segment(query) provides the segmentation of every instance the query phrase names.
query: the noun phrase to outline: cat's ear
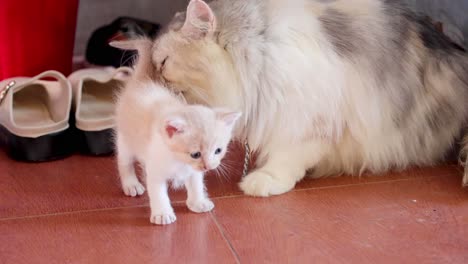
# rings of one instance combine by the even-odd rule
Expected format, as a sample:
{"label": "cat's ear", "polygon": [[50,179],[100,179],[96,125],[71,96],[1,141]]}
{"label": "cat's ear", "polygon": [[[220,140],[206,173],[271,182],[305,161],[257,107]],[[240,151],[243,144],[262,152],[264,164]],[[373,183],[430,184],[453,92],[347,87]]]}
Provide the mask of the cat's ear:
{"label": "cat's ear", "polygon": [[195,39],[199,39],[203,38],[207,36],[211,36],[215,30],[216,23],[214,14],[211,8],[204,1],[200,0],[191,0],[187,8],[186,17],[184,24],[181,29],[182,33],[186,36]]}
{"label": "cat's ear", "polygon": [[171,138],[176,134],[178,134],[183,133],[186,127],[186,122],[183,118],[179,117],[170,117],[172,118],[168,118],[165,123],[165,130],[167,134],[168,137]]}
{"label": "cat's ear", "polygon": [[225,109],[216,109],[216,115],[217,119],[223,121],[227,126],[232,128],[235,124],[237,120],[241,117],[242,113]]}

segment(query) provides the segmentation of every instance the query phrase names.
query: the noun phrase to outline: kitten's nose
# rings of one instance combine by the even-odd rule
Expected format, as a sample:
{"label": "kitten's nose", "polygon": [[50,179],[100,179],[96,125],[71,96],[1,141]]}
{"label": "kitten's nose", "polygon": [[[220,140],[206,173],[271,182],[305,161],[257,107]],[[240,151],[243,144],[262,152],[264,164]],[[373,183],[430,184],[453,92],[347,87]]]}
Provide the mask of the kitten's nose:
{"label": "kitten's nose", "polygon": [[199,169],[202,171],[207,171],[207,169],[206,164],[202,163],[204,164],[199,165]]}
{"label": "kitten's nose", "polygon": [[203,171],[207,171],[211,169],[210,168],[207,164],[208,163],[203,162],[203,165],[202,163],[201,167]]}

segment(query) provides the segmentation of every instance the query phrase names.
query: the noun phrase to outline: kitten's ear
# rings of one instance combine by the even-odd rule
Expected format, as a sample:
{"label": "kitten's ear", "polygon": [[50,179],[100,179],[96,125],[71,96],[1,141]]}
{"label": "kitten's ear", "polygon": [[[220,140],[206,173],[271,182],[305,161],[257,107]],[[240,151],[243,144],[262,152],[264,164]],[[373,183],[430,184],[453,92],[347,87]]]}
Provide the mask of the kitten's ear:
{"label": "kitten's ear", "polygon": [[242,115],[241,112],[232,111],[224,109],[216,109],[216,115],[217,119],[223,121],[227,126],[232,127],[234,126],[236,122],[241,116]]}
{"label": "kitten's ear", "polygon": [[204,1],[200,0],[191,0],[187,8],[186,17],[185,22],[181,29],[182,33],[190,38],[199,39],[203,38],[207,36],[211,36],[215,30],[215,17],[213,12],[209,6]]}
{"label": "kitten's ear", "polygon": [[168,118],[165,123],[165,130],[169,138],[172,138],[175,134],[179,134],[184,132],[186,125],[186,123],[184,119],[180,117],[170,117],[172,118]]}

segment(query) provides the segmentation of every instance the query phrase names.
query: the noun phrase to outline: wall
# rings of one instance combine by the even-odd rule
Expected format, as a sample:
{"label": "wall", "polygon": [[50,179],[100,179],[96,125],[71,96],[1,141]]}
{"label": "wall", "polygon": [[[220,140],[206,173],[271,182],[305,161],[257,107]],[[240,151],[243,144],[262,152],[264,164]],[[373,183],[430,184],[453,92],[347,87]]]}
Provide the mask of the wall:
{"label": "wall", "polygon": [[443,23],[443,27],[444,33],[448,35],[451,39],[463,47],[468,48],[468,0],[404,0],[416,10],[420,11],[430,16],[433,20],[438,21]]}

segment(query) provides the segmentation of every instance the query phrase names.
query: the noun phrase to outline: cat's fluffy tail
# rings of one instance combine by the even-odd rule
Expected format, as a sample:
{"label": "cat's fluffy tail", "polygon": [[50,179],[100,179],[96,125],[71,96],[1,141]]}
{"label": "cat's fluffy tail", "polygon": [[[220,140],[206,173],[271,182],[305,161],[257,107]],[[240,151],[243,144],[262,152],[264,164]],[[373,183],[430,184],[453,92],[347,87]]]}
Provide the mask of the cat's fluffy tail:
{"label": "cat's fluffy tail", "polygon": [[124,50],[136,50],[138,53],[138,59],[134,63],[134,79],[139,80],[154,80],[156,71],[155,67],[152,61],[152,55],[153,41],[146,37],[136,38],[136,39],[121,41],[113,41],[109,43],[110,46]]}

